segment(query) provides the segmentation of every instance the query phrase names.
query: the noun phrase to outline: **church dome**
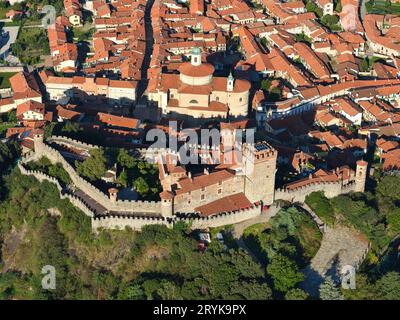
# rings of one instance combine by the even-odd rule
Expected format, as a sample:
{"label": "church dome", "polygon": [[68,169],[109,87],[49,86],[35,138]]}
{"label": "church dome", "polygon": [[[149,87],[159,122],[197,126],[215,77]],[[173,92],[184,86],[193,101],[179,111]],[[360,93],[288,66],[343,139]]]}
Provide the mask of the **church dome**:
{"label": "church dome", "polygon": [[197,66],[191,65],[193,64],[189,62],[185,62],[187,63],[183,63],[179,68],[180,73],[190,77],[202,77],[212,75],[214,72],[214,66],[208,63],[203,63]]}
{"label": "church dome", "polygon": [[179,68],[180,76],[180,80],[185,84],[195,86],[206,85],[211,83],[214,71],[214,66],[208,63],[202,63],[201,58],[201,49],[198,47],[193,47],[190,53],[191,57],[191,61],[182,64]]}

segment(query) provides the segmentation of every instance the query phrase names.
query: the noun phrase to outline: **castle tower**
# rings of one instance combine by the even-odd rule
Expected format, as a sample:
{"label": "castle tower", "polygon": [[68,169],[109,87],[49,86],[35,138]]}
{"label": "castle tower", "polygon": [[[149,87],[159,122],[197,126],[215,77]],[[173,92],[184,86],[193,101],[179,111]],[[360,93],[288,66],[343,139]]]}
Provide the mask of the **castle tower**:
{"label": "castle tower", "polygon": [[359,160],[356,164],[356,169],[355,184],[356,184],[354,192],[364,192],[365,190],[365,185],[367,174],[368,164],[369,163],[363,160]]}
{"label": "castle tower", "polygon": [[193,47],[190,53],[191,57],[191,63],[193,66],[197,66],[201,65],[201,49],[198,47]]}
{"label": "castle tower", "polygon": [[34,148],[35,153],[42,154],[44,143],[44,131],[40,129],[36,129],[38,130],[34,130],[33,134]]}
{"label": "castle tower", "polygon": [[110,200],[112,202],[116,202],[117,200],[118,193],[118,189],[114,188],[109,188],[111,189],[108,189]]}
{"label": "castle tower", "polygon": [[234,87],[234,76],[233,78],[232,73],[230,73],[227,79],[227,90],[228,92],[232,92]]}
{"label": "castle tower", "polygon": [[164,191],[160,193],[161,203],[161,215],[164,217],[172,217],[173,215],[173,199],[174,197],[172,192],[170,191]]}
{"label": "castle tower", "polygon": [[257,143],[244,145],[243,155],[244,169],[245,174],[244,181],[244,189],[246,197],[252,202],[263,201],[264,205],[270,205],[274,202],[275,184],[275,179],[277,155],[277,151],[265,142],[259,142]]}

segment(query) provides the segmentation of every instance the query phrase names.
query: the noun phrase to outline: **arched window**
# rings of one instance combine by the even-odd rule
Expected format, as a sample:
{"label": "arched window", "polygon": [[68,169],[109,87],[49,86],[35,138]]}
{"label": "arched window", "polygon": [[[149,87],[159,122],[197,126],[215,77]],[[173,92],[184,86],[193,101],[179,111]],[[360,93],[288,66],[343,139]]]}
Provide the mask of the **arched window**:
{"label": "arched window", "polygon": [[194,99],[192,100],[188,103],[194,104],[198,104],[198,101]]}

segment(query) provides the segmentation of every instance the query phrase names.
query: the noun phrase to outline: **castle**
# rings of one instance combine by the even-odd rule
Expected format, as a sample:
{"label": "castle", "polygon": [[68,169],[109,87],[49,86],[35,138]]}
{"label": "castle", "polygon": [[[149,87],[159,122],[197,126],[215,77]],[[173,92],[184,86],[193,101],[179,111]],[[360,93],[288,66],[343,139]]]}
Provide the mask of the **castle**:
{"label": "castle", "polygon": [[160,196],[164,204],[164,212],[172,215],[178,212],[197,212],[206,216],[229,210],[234,210],[251,206],[255,203],[262,203],[270,206],[274,200],[274,193],[277,152],[266,141],[253,144],[243,144],[239,156],[242,155],[242,159],[231,159],[221,154],[222,161],[212,171],[208,165],[204,166],[204,171],[199,174],[193,174],[184,165],[180,164],[179,154],[166,153],[160,156],[159,163],[160,180],[163,187],[163,191]]}
{"label": "castle", "polygon": [[[275,180],[277,151],[265,142],[243,144],[240,153],[244,156],[238,161],[222,161],[214,166],[206,165],[202,173],[192,174],[191,169],[180,163],[180,155],[169,150],[153,150],[153,156],[158,162],[163,190],[160,194],[161,201],[131,201],[118,199],[118,190],[112,187],[107,195],[78,175],[74,168],[66,161],[61,153],[43,140],[43,133],[38,130],[34,135],[34,151],[25,155],[18,165],[22,173],[35,176],[39,181],[47,180],[56,184],[63,198],[67,198],[92,219],[92,229],[105,228],[122,229],[126,227],[137,230],[148,224],[163,224],[171,227],[178,222],[184,221],[191,224],[192,228],[217,227],[241,222],[265,214],[272,216],[278,211],[275,204],[276,200],[284,200],[294,202],[303,202],[306,195],[314,191],[324,191],[327,197],[333,197],[343,193],[364,191],[368,162],[358,160],[356,171],[346,167],[331,171],[320,170],[306,178],[287,185],[282,189],[275,189]],[[40,172],[25,169],[24,164],[41,158],[43,156],[47,157],[53,164],[60,163],[69,175],[73,186],[63,189],[57,180]],[[63,137],[51,137],[48,141],[74,146],[74,148],[91,148],[96,147]],[[140,152],[148,154],[147,149]]]}

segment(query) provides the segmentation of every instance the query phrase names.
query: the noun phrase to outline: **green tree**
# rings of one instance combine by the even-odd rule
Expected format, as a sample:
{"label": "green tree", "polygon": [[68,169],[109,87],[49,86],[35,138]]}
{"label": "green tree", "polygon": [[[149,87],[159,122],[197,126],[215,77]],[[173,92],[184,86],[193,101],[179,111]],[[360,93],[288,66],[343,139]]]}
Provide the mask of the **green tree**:
{"label": "green tree", "polygon": [[250,281],[252,282],[238,282],[233,285],[231,289],[232,295],[236,298],[248,300],[268,300],[272,299],[272,292],[270,288],[267,283],[260,283],[255,280]]}
{"label": "green tree", "polygon": [[365,59],[363,59],[360,64],[360,71],[364,72],[368,72],[369,70],[369,64],[367,60]]}
{"label": "green tree", "polygon": [[117,158],[117,162],[123,167],[129,169],[133,168],[135,164],[135,158],[130,155],[129,154],[127,150],[120,148],[119,151]]}
{"label": "green tree", "polygon": [[279,291],[284,293],[293,288],[297,284],[303,280],[304,280],[304,275],[299,271],[298,267],[295,262],[291,260],[287,257],[283,255],[278,253],[273,258],[271,262],[267,267],[267,272],[273,280],[274,285],[275,289]]}
{"label": "green tree", "polygon": [[337,0],[335,3],[335,12],[340,13],[342,11],[342,7],[341,0]]}
{"label": "green tree", "polygon": [[139,284],[132,284],[127,287],[119,294],[118,298],[124,300],[143,300],[144,298],[144,292],[142,288]]}
{"label": "green tree", "polygon": [[142,177],[138,177],[134,182],[133,184],[135,189],[141,196],[145,196],[149,191],[150,189],[148,184],[144,178]]}
{"label": "green tree", "polygon": [[128,177],[127,173],[124,168],[118,177],[117,181],[119,182],[117,183],[124,187],[127,187],[128,185]]}
{"label": "green tree", "polygon": [[95,148],[89,151],[90,156],[86,158],[83,162],[76,161],[77,172],[84,177],[85,177],[92,181],[95,181],[101,178],[105,174],[106,170],[106,159],[104,154],[104,150],[101,148]]}
{"label": "green tree", "polygon": [[277,101],[281,99],[282,97],[282,93],[281,89],[277,87],[270,88],[268,98],[273,101]]}
{"label": "green tree", "polygon": [[81,129],[78,123],[69,121],[66,121],[61,130],[62,133],[75,134],[81,131]]}
{"label": "green tree", "polygon": [[266,91],[269,90],[270,87],[272,82],[270,79],[263,79],[261,82],[261,89]]}
{"label": "green tree", "polygon": [[304,300],[308,299],[309,295],[303,290],[298,288],[296,288],[289,290],[285,295],[285,300]]}
{"label": "green tree", "polygon": [[376,189],[378,193],[380,196],[388,198],[394,201],[396,201],[400,200],[400,192],[398,192],[398,187],[400,184],[400,177],[388,175],[389,176],[384,176],[379,182]]}
{"label": "green tree", "polygon": [[13,123],[17,122],[16,111],[17,110],[14,110],[10,111],[7,115],[7,121]]}
{"label": "green tree", "polygon": [[182,299],[181,295],[180,294],[180,289],[175,283],[171,281],[163,280],[160,285],[161,286],[157,289],[157,293],[159,297],[163,300],[173,300]]}
{"label": "green tree", "polygon": [[321,23],[326,26],[330,28],[335,25],[339,22],[339,16],[335,15],[331,15],[327,14],[329,15],[324,15],[321,19]]}
{"label": "green tree", "polygon": [[321,18],[323,15],[323,10],[317,6],[314,2],[310,1],[306,3],[306,8],[308,12],[313,12],[318,16],[316,17]]}
{"label": "green tree", "polygon": [[339,289],[330,276],[327,276],[324,281],[320,286],[319,289],[319,296],[321,300],[343,300],[343,296],[341,294]]}
{"label": "green tree", "polygon": [[400,274],[397,272],[391,271],[393,272],[389,272],[384,275],[378,280],[376,284],[377,296],[378,299],[387,300],[400,300]]}
{"label": "green tree", "polygon": [[343,295],[346,300],[371,300],[376,299],[376,290],[373,284],[371,284],[367,276],[367,275],[361,273],[357,273],[356,278],[356,288],[354,289],[343,289],[341,290]]}
{"label": "green tree", "polygon": [[269,43],[266,37],[262,37],[261,40],[260,39],[262,45],[266,48],[268,47]]}
{"label": "green tree", "polygon": [[387,221],[389,224],[389,228],[396,234],[400,234],[400,208],[398,208],[396,209],[388,215],[387,220]]}

